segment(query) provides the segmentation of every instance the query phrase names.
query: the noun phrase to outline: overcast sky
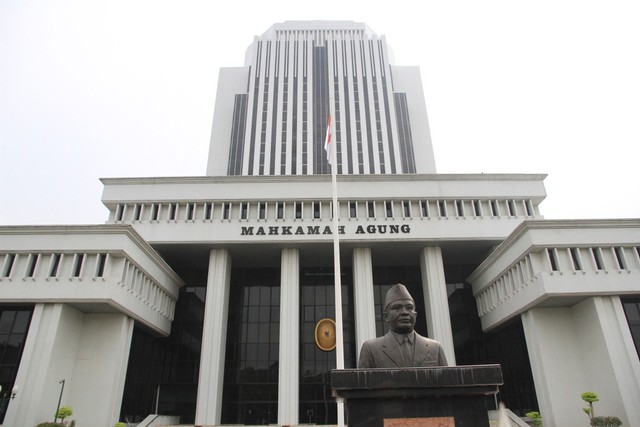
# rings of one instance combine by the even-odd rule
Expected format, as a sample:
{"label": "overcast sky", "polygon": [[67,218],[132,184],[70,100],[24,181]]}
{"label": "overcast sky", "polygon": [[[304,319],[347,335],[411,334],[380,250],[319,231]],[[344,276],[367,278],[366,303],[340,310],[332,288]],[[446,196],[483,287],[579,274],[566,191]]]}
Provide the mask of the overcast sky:
{"label": "overcast sky", "polygon": [[351,20],[365,23],[376,33],[386,35],[397,65],[417,65],[421,70],[438,173],[544,173],[547,198],[540,207],[545,218],[640,218],[639,164],[640,142],[640,2],[618,0],[490,1],[281,1],[41,0],[0,0],[0,225],[104,223],[108,214],[101,202],[101,177],[200,176],[205,174],[219,67],[242,66],[247,46],[274,23],[289,20]]}

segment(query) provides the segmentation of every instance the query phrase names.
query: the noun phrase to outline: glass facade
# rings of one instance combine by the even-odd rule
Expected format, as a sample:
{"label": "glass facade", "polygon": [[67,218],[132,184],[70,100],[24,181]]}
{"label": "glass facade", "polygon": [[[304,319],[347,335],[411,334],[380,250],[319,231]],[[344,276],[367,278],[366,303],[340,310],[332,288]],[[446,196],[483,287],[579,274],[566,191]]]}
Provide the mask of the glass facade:
{"label": "glass facade", "polygon": [[[300,338],[300,407],[299,422],[306,424],[337,424],[337,410],[334,398],[331,395],[330,372],[336,368],[336,349],[326,352],[317,347],[315,340],[315,328],[318,321],[327,318],[335,319],[335,292],[333,268],[302,268],[300,280],[301,319]],[[352,275],[350,269],[342,269],[341,288],[345,368],[356,368],[355,351],[355,334],[352,295]]]}
{"label": "glass facade", "polygon": [[120,419],[133,423],[142,421],[147,415],[156,413],[161,414],[179,415],[183,423],[194,423],[204,313],[205,287],[184,286],[180,291],[170,335],[166,337],[158,337],[139,327],[134,328],[131,346]]}
{"label": "glass facade", "polygon": [[[483,333],[471,287],[471,284],[460,284],[448,284],[449,305],[456,358],[457,365],[500,364],[502,368],[504,383],[500,388],[498,400],[503,401],[507,407],[515,413],[521,416],[532,410],[538,410],[538,406],[522,323],[519,318],[511,322],[496,332]],[[492,396],[488,403],[494,406],[495,402]]]}
{"label": "glass facade", "polygon": [[[280,268],[237,268],[232,270],[231,278],[222,411],[222,424],[277,424],[279,366]],[[205,286],[188,286],[181,289],[170,337],[157,337],[138,327],[134,330],[122,409],[121,419],[137,423],[152,413],[180,415],[183,423],[194,422],[204,310]],[[456,358],[459,365],[500,363],[506,383],[501,387],[499,397],[518,415],[538,408],[521,321],[515,321],[495,333],[482,332],[470,284],[447,284]],[[299,423],[336,424],[336,406],[331,394],[330,373],[336,366],[336,350],[324,352],[315,344],[315,327],[318,321],[327,318],[335,319],[333,268],[303,267],[300,272],[300,383]],[[374,266],[373,271],[376,336],[383,336],[389,330],[383,318],[383,305],[386,292],[394,283],[404,283],[416,302],[418,317],[416,332],[428,337],[420,266]],[[352,272],[349,266],[342,271],[342,294],[345,368],[354,368],[357,364],[356,355]],[[640,300],[626,300],[625,307],[632,332],[640,329]],[[15,314],[15,331],[23,330],[25,314]],[[2,313],[2,332],[7,328],[9,315]],[[3,375],[10,369],[1,358]],[[447,271],[447,276],[455,277],[456,273]]]}
{"label": "glass facade", "polygon": [[622,302],[624,310],[633,340],[635,345],[636,351],[640,358],[640,298],[636,297],[630,298],[623,298]]}
{"label": "glass facade", "polygon": [[407,98],[405,93],[394,93],[394,99],[396,110],[396,117],[398,125],[399,145],[402,162],[402,167],[403,173],[415,173],[416,169],[413,148],[413,143],[411,135],[411,130],[409,112],[409,108],[407,102]]}
{"label": "glass facade", "polygon": [[233,269],[231,275],[227,340],[225,363],[222,417],[222,424],[272,424],[277,422],[279,359],[280,282],[280,270],[275,268],[261,269]]}
{"label": "glass facade", "polygon": [[0,385],[3,389],[0,393],[0,423],[3,423],[8,406],[11,402],[11,391],[14,385],[32,315],[33,309],[31,306],[25,307],[3,306],[0,309]]}

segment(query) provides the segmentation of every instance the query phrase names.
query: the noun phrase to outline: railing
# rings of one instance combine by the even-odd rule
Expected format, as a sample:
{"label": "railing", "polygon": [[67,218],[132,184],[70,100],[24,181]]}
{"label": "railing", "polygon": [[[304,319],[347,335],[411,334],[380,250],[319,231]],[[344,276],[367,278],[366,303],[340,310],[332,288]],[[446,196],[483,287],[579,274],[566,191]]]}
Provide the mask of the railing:
{"label": "railing", "polygon": [[518,294],[529,285],[540,275],[545,273],[551,276],[582,275],[605,275],[613,273],[625,273],[640,272],[640,246],[574,246],[570,247],[549,247],[539,248],[534,252],[530,252],[514,263],[476,296],[479,317],[484,316]]}
{"label": "railing", "polygon": [[[115,223],[156,222],[193,222],[267,220],[331,219],[331,201],[326,200],[296,201],[219,201],[197,202],[182,201],[168,202],[120,203],[110,213],[109,221]],[[346,219],[390,219],[394,218],[411,219],[512,218],[532,218],[539,217],[538,209],[531,199],[417,199],[391,200],[351,200],[339,202],[340,217]]]}
{"label": "railing", "polygon": [[[62,252],[12,252],[0,253],[0,284],[19,281],[24,282],[81,282],[85,281],[96,282],[104,282],[113,281],[142,303],[157,312],[163,317],[169,320],[173,319],[175,304],[174,298],[157,282],[136,265],[131,259],[121,253],[115,252],[87,252],[66,251]],[[23,297],[28,300],[30,293],[29,286],[14,288],[11,292],[24,293]],[[50,293],[55,293],[54,289],[50,287]],[[47,295],[55,299],[56,295]]]}

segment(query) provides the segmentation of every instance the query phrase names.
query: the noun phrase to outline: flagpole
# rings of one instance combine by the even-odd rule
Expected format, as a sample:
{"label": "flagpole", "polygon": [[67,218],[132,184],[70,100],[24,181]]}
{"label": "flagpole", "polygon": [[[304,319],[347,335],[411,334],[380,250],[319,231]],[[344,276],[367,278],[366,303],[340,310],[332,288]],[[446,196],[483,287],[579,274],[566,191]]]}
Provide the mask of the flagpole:
{"label": "flagpole", "polygon": [[[335,301],[336,335],[336,369],[344,369],[344,350],[342,314],[341,279],[340,250],[339,243],[339,214],[337,194],[337,163],[336,159],[337,147],[334,146],[337,141],[330,141],[330,153],[330,164],[332,180],[332,197],[333,219],[333,240]],[[342,398],[336,397],[337,409],[337,415],[338,427],[344,427],[344,402]],[[329,115],[328,138],[331,138],[333,127],[333,122]],[[330,97],[330,108],[332,104],[332,97]]]}

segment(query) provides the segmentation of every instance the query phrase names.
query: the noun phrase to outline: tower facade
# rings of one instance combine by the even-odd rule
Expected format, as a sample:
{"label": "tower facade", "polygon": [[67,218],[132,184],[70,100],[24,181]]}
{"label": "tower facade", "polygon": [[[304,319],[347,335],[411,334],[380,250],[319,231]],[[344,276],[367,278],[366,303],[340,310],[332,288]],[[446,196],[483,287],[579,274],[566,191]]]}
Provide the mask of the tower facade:
{"label": "tower facade", "polygon": [[435,165],[418,67],[399,67],[391,64],[391,56],[384,37],[376,35],[366,25],[352,22],[305,21],[276,24],[255,40],[247,51],[244,68],[222,68],[219,81],[207,175],[312,175],[330,173],[323,147],[329,114],[332,118],[339,174],[376,174],[435,173]]}

